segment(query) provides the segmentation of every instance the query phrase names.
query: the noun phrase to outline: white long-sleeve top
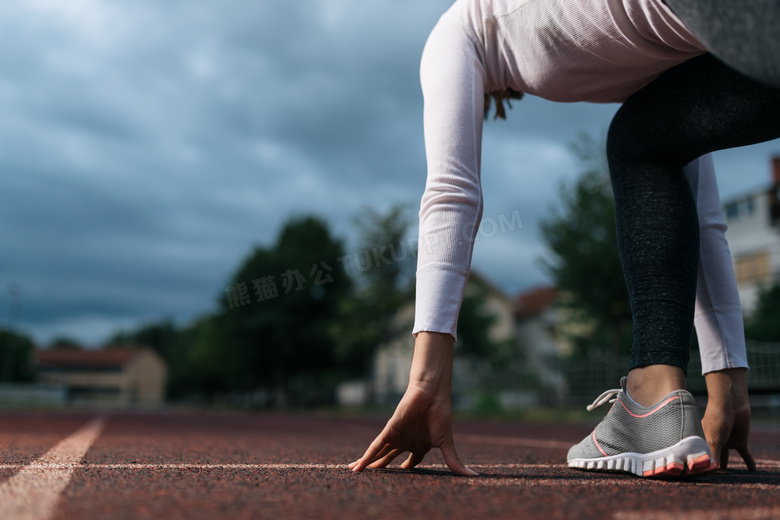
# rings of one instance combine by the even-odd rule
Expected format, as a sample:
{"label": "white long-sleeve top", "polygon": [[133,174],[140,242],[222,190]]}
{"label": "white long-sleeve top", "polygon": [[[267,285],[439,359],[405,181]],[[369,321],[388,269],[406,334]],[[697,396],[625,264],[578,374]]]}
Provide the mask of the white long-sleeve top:
{"label": "white long-sleeve top", "polygon": [[[457,336],[457,318],[468,278],[474,241],[482,213],[480,173],[484,93],[511,89],[556,101],[620,102],[668,69],[707,51],[661,0],[457,0],[441,18],[426,42],[421,64],[421,82],[425,101],[424,120],[428,176],[420,210],[420,239],[417,274],[416,316],[413,332],[427,331],[442,332]],[[710,298],[706,310],[697,303],[697,316],[710,316],[698,322],[713,322],[722,333],[708,335],[713,338],[742,337],[741,348],[721,341],[719,354],[710,357],[726,361],[708,365],[707,371],[745,365],[741,310],[738,324],[732,310],[723,323],[713,318],[714,309],[739,307],[732,273],[725,306],[718,298]],[[698,160],[694,166],[698,182],[714,183],[714,175],[699,175]],[[720,240],[724,246],[728,269],[732,269],[725,239]],[[722,253],[716,271],[725,269]],[[723,282],[712,275],[709,282],[717,284]]]}

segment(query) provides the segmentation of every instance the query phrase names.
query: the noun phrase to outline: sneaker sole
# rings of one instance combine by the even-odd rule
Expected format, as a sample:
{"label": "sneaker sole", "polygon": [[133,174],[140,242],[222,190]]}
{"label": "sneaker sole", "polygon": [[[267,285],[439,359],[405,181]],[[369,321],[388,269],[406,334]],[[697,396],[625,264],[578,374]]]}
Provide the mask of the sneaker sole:
{"label": "sneaker sole", "polygon": [[711,460],[709,448],[705,440],[700,437],[692,436],[684,439],[670,447],[645,454],[628,452],[606,457],[587,459],[573,459],[568,461],[568,467],[590,471],[617,472],[629,473],[642,477],[674,478],[692,476],[702,476],[712,473],[717,469],[717,465]]}

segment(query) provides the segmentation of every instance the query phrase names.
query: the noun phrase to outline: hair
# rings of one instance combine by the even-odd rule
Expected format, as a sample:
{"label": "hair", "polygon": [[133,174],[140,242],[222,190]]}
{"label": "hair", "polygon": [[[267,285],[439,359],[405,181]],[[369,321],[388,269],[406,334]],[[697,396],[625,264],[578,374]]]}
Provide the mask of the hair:
{"label": "hair", "polygon": [[496,91],[484,94],[484,119],[488,118],[492,98],[495,102],[495,112],[494,119],[506,119],[506,112],[504,106],[504,101],[506,101],[508,107],[511,109],[511,99],[519,100],[523,98],[523,93],[509,88],[502,91]]}

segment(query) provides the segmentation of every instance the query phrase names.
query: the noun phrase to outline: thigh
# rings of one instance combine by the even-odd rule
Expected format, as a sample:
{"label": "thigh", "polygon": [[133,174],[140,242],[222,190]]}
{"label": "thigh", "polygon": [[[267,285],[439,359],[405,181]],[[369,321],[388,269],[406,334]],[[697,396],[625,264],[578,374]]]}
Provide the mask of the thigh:
{"label": "thigh", "polygon": [[610,127],[608,138],[608,153],[611,163],[632,162],[657,163],[681,167],[700,156],[718,150],[763,142],[780,137],[780,90],[763,85],[740,74],[708,54],[693,59],[669,70],[643,89],[631,96],[618,111]]}

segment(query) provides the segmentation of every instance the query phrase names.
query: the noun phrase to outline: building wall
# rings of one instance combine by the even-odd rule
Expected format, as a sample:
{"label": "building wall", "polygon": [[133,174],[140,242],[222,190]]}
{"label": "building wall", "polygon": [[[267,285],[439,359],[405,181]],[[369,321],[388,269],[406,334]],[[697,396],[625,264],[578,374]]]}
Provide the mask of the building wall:
{"label": "building wall", "polygon": [[130,382],[126,374],[122,371],[114,372],[86,371],[48,371],[40,374],[42,382],[63,385],[67,390],[70,401],[75,403],[90,402],[105,404],[125,404],[132,401],[132,391]]}
{"label": "building wall", "polygon": [[[409,333],[400,335],[379,348],[374,359],[373,390],[375,401],[381,404],[393,404],[398,401],[405,391],[408,385],[414,350],[414,337]],[[490,290],[485,303],[487,307],[497,318],[490,330],[491,339],[498,341],[511,340],[515,338],[514,311],[513,302],[496,290]],[[468,365],[468,361],[458,359],[455,363],[453,378],[453,388],[457,387],[457,379],[465,377],[472,371]],[[414,306],[410,303],[400,311],[397,318],[399,322],[408,323],[408,331],[411,332],[414,315]]]}
{"label": "building wall", "polygon": [[40,372],[40,377],[43,382],[61,385],[67,388],[72,402],[81,402],[98,403],[106,405],[124,405],[132,403],[160,403],[164,401],[167,370],[165,363],[155,352],[143,348],[133,355],[125,365],[114,370],[48,370]]}
{"label": "building wall", "polygon": [[380,347],[375,355],[374,362],[373,386],[374,400],[381,404],[388,404],[397,401],[404,393],[409,381],[409,373],[411,368],[414,348],[414,338],[411,333],[412,325],[414,318],[414,307],[411,303],[400,310],[396,319],[400,328],[405,324],[409,324],[407,333],[403,333]]}
{"label": "building wall", "polygon": [[127,379],[133,395],[132,399],[134,402],[149,403],[161,403],[164,399],[165,385],[167,372],[164,361],[155,353],[150,350],[142,350],[133,358],[126,368]]}
{"label": "building wall", "polygon": [[759,191],[729,200],[723,205],[724,219],[728,227],[726,236],[730,249],[741,302],[745,313],[749,315],[756,306],[759,286],[772,283],[780,278],[780,230],[772,221],[771,195],[769,191]]}
{"label": "building wall", "polygon": [[487,298],[486,305],[487,309],[496,317],[496,322],[490,327],[490,336],[495,339],[505,339],[513,337],[515,332],[514,308],[511,301],[501,295],[494,294]]}

